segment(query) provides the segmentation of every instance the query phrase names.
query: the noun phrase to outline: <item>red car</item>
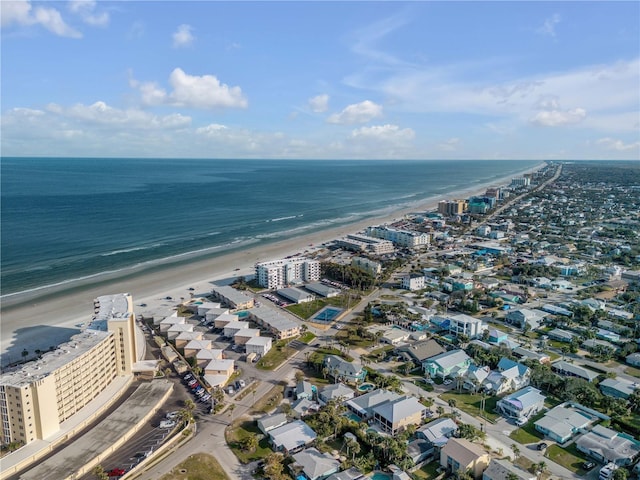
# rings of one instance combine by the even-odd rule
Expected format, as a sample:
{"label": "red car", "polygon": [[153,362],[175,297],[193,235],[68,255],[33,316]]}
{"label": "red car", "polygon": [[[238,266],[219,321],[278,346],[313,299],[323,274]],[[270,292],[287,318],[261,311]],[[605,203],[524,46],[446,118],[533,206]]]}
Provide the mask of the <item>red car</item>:
{"label": "red car", "polygon": [[115,468],[107,472],[108,476],[110,477],[117,476],[121,476],[125,474],[126,472],[124,469],[120,468]]}

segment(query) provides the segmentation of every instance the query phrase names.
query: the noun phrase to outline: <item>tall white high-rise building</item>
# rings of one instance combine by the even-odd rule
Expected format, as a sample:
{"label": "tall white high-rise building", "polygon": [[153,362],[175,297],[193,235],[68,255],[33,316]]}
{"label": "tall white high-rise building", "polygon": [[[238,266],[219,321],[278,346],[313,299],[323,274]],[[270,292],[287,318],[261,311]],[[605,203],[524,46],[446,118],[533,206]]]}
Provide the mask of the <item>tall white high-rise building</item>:
{"label": "tall white high-rise building", "polygon": [[320,279],[320,261],[308,259],[307,258],[297,257],[298,258],[282,259],[258,263],[255,267],[255,276],[257,281],[260,286],[270,289],[282,288],[288,285],[303,282],[312,282]]}

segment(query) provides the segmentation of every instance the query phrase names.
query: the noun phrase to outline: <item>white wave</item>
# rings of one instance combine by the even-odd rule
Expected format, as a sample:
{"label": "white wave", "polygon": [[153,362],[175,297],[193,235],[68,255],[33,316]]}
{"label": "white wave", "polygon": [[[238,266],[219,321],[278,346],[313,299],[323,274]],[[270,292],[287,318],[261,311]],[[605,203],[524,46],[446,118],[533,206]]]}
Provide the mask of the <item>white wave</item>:
{"label": "white wave", "polygon": [[302,215],[294,215],[292,216],[282,217],[270,219],[271,220],[267,220],[264,222],[277,222],[285,220],[293,219],[298,217]]}

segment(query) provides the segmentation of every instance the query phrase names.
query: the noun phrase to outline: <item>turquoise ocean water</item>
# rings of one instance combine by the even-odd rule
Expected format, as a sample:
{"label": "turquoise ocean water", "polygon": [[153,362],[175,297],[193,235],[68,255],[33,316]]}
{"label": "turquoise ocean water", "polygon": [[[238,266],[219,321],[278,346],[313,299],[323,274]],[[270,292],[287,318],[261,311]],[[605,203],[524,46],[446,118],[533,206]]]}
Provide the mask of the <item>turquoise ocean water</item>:
{"label": "turquoise ocean water", "polygon": [[535,166],[539,161],[316,161],[246,160],[31,158],[6,158],[1,159],[1,293],[3,297],[92,277],[98,278],[105,272],[126,271],[132,267],[151,268],[170,259],[223,253],[249,245],[254,246],[381,215],[432,197],[445,198],[453,190],[492,183],[495,179]]}

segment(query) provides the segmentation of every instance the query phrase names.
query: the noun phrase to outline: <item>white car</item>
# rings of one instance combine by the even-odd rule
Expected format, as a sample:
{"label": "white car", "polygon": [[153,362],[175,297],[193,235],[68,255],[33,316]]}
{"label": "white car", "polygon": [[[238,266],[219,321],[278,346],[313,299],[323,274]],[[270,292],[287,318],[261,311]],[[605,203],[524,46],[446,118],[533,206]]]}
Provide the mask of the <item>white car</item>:
{"label": "white car", "polygon": [[526,418],[518,418],[515,422],[515,423],[517,426],[521,426],[525,425],[528,421],[528,419]]}
{"label": "white car", "polygon": [[433,385],[435,383],[434,380],[430,379],[432,378],[429,378],[425,379],[425,381],[428,385],[429,384]]}
{"label": "white car", "polygon": [[449,385],[454,382],[453,381],[452,379],[448,379],[444,380],[443,384],[445,385]]}
{"label": "white car", "polygon": [[245,381],[241,379],[242,380],[238,380],[238,384],[241,388],[245,388],[246,384]]}

